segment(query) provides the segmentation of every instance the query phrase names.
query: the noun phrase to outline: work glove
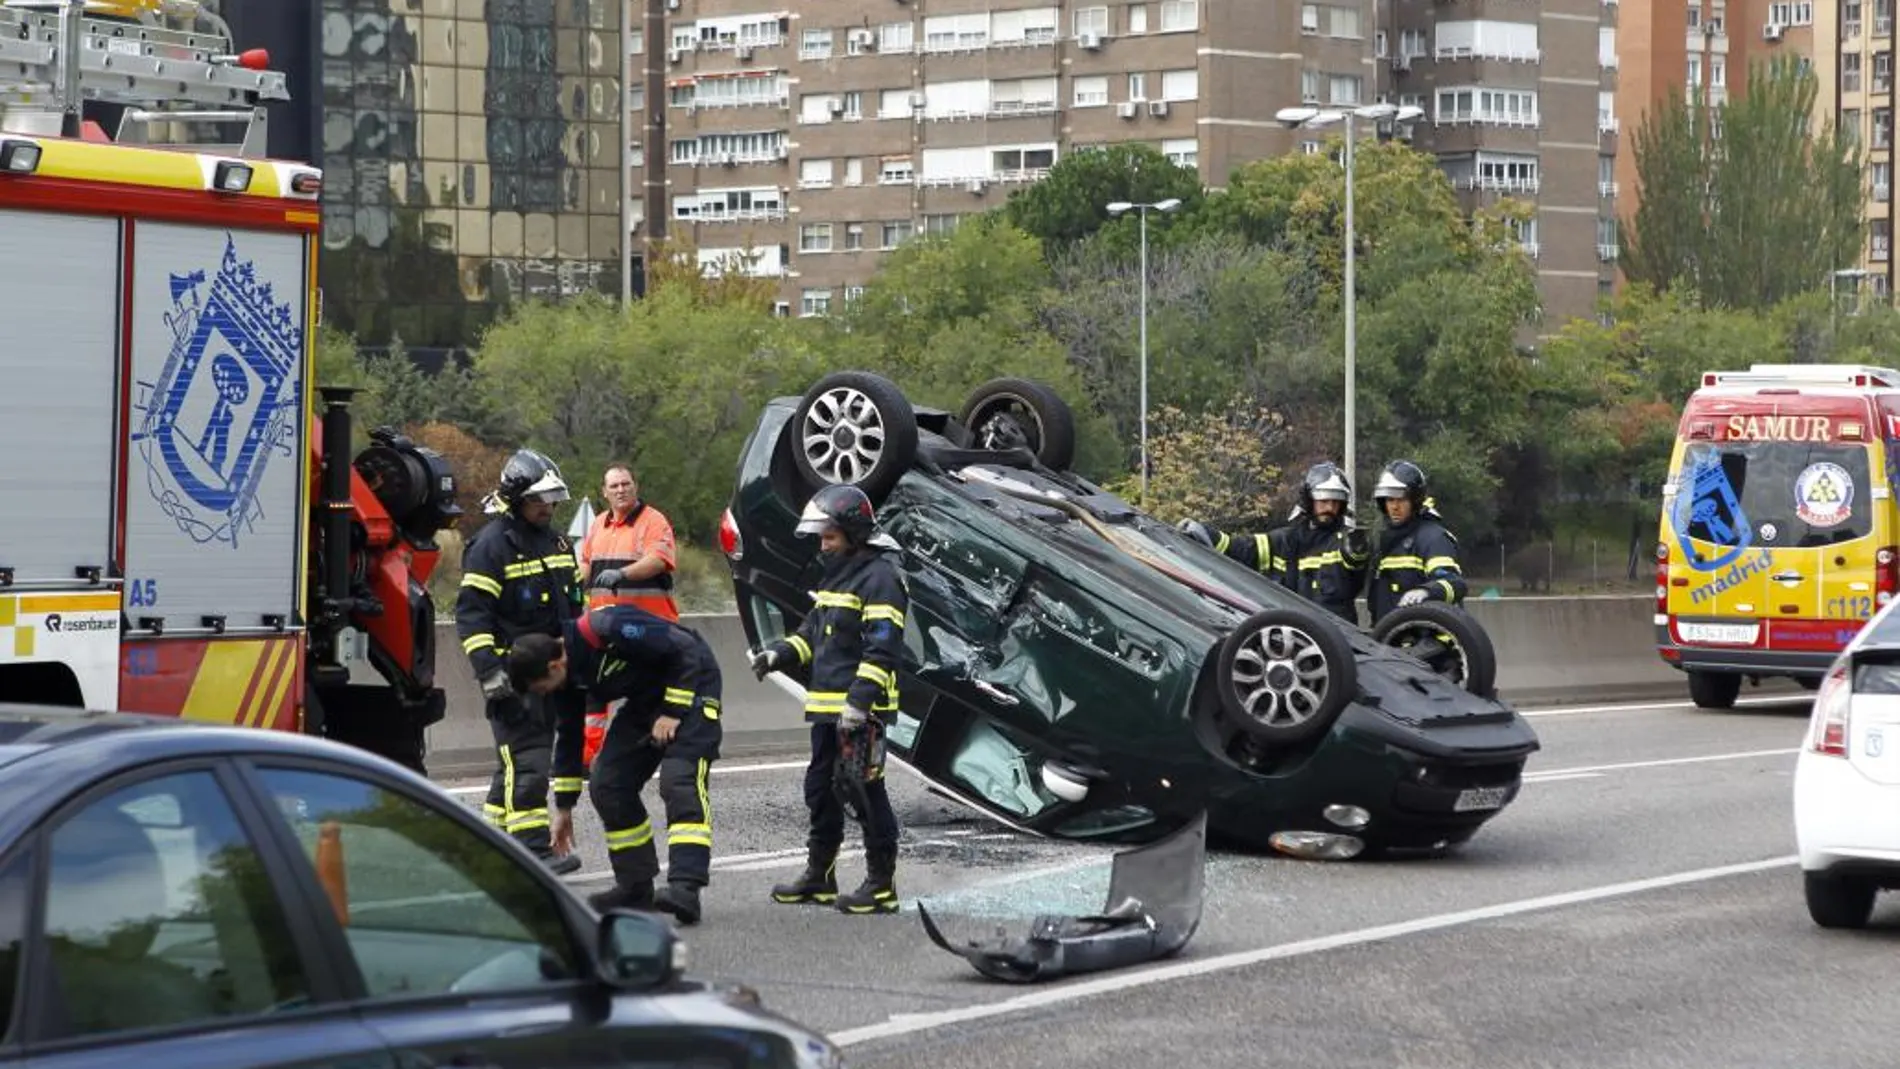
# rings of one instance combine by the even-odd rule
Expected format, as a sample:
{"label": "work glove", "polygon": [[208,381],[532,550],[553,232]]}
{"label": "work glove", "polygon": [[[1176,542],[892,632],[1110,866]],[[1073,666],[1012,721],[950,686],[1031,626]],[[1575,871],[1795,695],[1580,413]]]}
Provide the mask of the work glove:
{"label": "work glove", "polygon": [[1427,598],[1427,591],[1422,588],[1415,588],[1404,592],[1399,601],[1399,606],[1404,607],[1416,605],[1425,602]]}
{"label": "work glove", "polygon": [[1184,519],[1177,525],[1177,529],[1188,537],[1193,539],[1211,548],[1214,544],[1213,537],[1206,525],[1197,520],[1189,519]]}
{"label": "work glove", "polygon": [[859,729],[869,720],[869,713],[865,710],[848,704],[840,715],[839,720],[839,728],[841,732],[850,732]]}
{"label": "work glove", "polygon": [[779,651],[769,648],[754,652],[750,659],[750,666],[756,678],[762,680],[764,675],[770,672],[776,667],[779,657]]}
{"label": "work glove", "polygon": [[506,670],[497,667],[481,678],[480,685],[485,698],[492,701],[514,696],[514,690],[507,677]]}
{"label": "work glove", "polygon": [[617,569],[608,569],[599,573],[594,579],[591,585],[595,588],[611,590],[619,585],[624,579],[623,573]]}

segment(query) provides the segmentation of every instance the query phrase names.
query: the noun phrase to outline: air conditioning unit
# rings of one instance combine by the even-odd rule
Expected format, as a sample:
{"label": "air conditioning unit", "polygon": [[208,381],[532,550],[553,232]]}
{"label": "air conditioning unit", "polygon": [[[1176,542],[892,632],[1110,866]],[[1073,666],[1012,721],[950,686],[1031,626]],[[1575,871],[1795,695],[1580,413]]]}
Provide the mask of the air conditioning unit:
{"label": "air conditioning unit", "polygon": [[842,116],[845,111],[845,106],[843,100],[838,98],[832,98],[829,104],[829,112],[834,116]]}
{"label": "air conditioning unit", "polygon": [[1411,70],[1411,56],[1406,53],[1400,52],[1392,55],[1391,60],[1391,66],[1394,71],[1405,72]]}
{"label": "air conditioning unit", "polygon": [[920,110],[926,108],[926,97],[924,93],[912,91],[909,95],[909,106],[914,110]]}
{"label": "air conditioning unit", "polygon": [[849,35],[849,41],[864,51],[876,51],[876,37],[871,30],[852,30]]}
{"label": "air conditioning unit", "polygon": [[735,52],[736,58],[740,61],[749,61],[753,58],[754,52],[752,47],[748,45],[742,45],[737,47]]}
{"label": "air conditioning unit", "polygon": [[1117,112],[1120,117],[1126,119],[1132,119],[1136,117],[1138,108],[1138,103],[1134,101],[1121,102],[1117,107]]}
{"label": "air conditioning unit", "polygon": [[1782,25],[1774,23],[1767,23],[1763,29],[1763,39],[1766,41],[1780,41],[1782,37],[1784,29]]}
{"label": "air conditioning unit", "polygon": [[966,184],[967,191],[976,195],[981,195],[987,186],[983,179],[978,178],[969,180]]}
{"label": "air conditioning unit", "polygon": [[1082,32],[1077,38],[1079,46],[1084,49],[1093,51],[1100,50],[1103,46],[1105,38],[1100,32]]}
{"label": "air conditioning unit", "polygon": [[1151,117],[1166,117],[1169,113],[1169,103],[1166,101],[1150,101],[1148,104],[1148,112]]}
{"label": "air conditioning unit", "polygon": [[776,158],[780,160],[785,160],[789,159],[789,145],[781,144],[777,147],[776,154]]}
{"label": "air conditioning unit", "polygon": [[720,165],[730,167],[736,165],[736,157],[734,153],[727,152],[719,154],[717,160]]}
{"label": "air conditioning unit", "polygon": [[683,60],[685,49],[675,47],[669,50],[669,63],[677,65]]}
{"label": "air conditioning unit", "polygon": [[667,4],[668,10],[678,10],[680,6],[680,0],[668,0]]}

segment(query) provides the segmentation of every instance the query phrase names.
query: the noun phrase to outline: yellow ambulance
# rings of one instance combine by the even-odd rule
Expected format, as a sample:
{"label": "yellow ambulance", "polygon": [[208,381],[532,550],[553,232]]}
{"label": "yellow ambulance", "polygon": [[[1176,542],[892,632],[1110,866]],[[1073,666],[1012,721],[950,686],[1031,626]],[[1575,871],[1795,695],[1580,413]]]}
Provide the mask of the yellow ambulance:
{"label": "yellow ambulance", "polygon": [[1848,365],[1757,364],[1744,371],[1707,371],[1683,409],[1664,490],[1657,556],[1655,625],[1660,656],[1687,675],[1691,697],[1699,707],[1732,708],[1743,682],[1785,676],[1813,689],[1842,648],[1900,587],[1900,525],[1895,519],[1896,439],[1900,437],[1900,370]]}

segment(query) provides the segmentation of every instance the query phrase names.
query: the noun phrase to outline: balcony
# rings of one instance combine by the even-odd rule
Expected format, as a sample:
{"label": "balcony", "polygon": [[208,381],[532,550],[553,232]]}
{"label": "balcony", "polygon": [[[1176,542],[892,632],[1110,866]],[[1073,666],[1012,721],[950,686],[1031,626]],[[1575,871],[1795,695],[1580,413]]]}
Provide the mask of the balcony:
{"label": "balcony", "polygon": [[1454,187],[1463,190],[1478,190],[1494,192],[1536,194],[1540,189],[1540,180],[1535,177],[1507,177],[1463,175],[1454,180]]}

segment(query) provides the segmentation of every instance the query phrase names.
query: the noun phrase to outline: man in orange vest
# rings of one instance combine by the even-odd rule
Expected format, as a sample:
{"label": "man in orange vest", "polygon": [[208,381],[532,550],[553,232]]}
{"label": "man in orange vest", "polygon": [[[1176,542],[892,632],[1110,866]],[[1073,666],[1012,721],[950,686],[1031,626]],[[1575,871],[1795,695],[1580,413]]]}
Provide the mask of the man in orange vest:
{"label": "man in orange vest", "polygon": [[[639,498],[639,486],[629,464],[617,462],[606,468],[601,488],[608,507],[596,517],[577,550],[589,610],[612,605],[631,604],[673,623],[680,616],[673,595],[676,554],[674,533],[667,516]],[[611,713],[604,710],[588,715],[584,736],[583,763],[588,768],[602,745]]]}

